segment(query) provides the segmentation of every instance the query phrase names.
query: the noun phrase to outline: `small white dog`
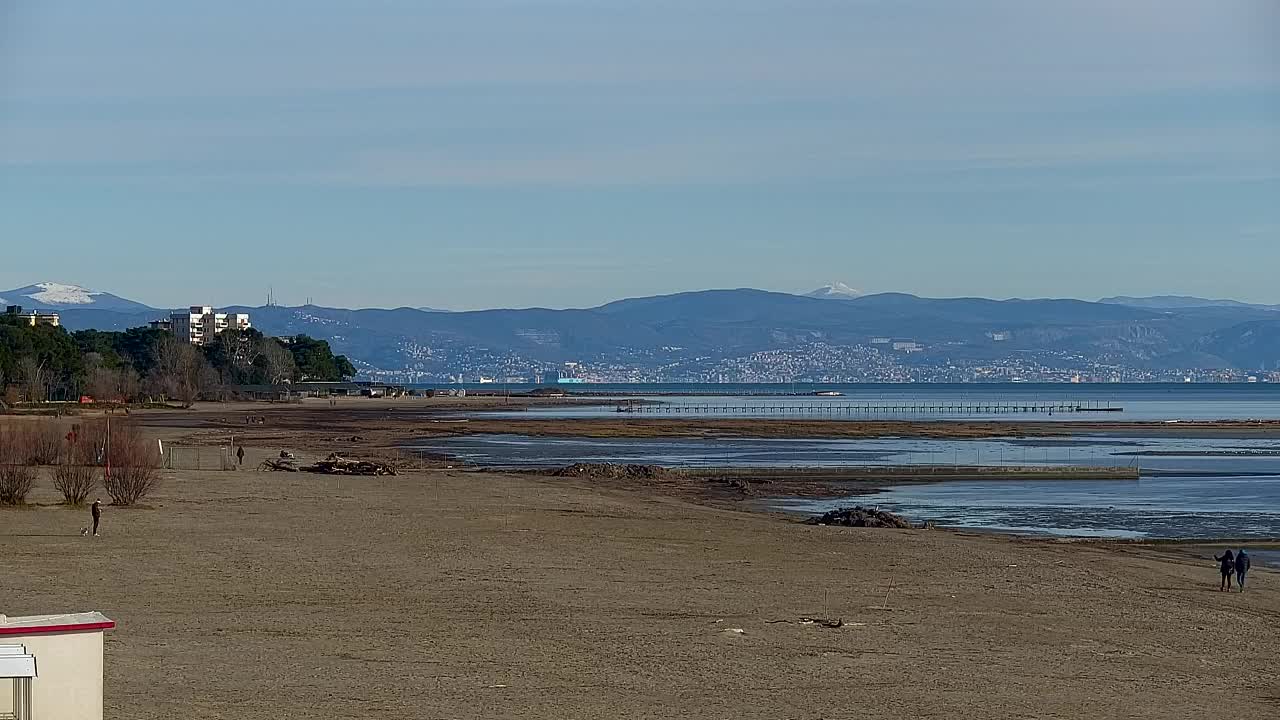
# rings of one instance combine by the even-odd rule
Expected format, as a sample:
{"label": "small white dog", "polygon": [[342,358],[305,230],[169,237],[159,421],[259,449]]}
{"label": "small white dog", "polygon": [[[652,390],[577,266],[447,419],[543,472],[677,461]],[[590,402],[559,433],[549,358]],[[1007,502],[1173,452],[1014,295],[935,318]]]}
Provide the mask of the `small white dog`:
{"label": "small white dog", "polygon": [[81,537],[88,536],[89,534],[89,528],[87,527],[82,527],[80,533]]}

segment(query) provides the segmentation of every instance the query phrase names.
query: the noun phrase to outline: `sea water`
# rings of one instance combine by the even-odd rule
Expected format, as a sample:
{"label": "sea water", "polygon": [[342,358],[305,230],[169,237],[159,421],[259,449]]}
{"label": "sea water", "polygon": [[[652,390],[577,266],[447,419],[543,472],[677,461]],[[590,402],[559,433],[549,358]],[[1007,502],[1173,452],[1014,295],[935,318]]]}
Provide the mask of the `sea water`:
{"label": "sea water", "polygon": [[1244,477],[1164,477],[1125,481],[1047,480],[989,481],[962,481],[892,487],[880,492],[851,499],[819,500],[778,500],[777,507],[795,512],[816,513],[855,503],[900,513],[916,522],[931,522],[939,526],[1062,536],[1159,539],[1280,538],[1280,476]]}
{"label": "sea water", "polygon": [[[711,408],[710,413],[723,412],[724,407],[753,408],[755,416],[765,417],[785,406],[791,418],[866,419],[864,414],[830,413],[831,408],[854,405],[885,409],[872,414],[876,418],[961,420],[968,419],[1021,419],[1067,421],[1176,421],[1280,418],[1280,383],[1200,384],[1005,384],[584,384],[564,386],[565,391],[576,396],[601,395],[602,405],[541,408],[513,414],[522,417],[610,417],[619,415],[616,407],[627,399],[638,399],[686,408],[679,416],[697,416],[696,407]],[[891,411],[887,408],[907,406],[1014,406],[1040,403],[1119,408],[1119,412],[1065,412],[1009,415],[976,410],[940,413]],[[490,384],[469,387],[474,391],[519,393],[537,386],[501,386]],[[836,397],[816,397],[812,393],[827,390],[843,393]]]}
{"label": "sea water", "polygon": [[778,498],[777,508],[810,513],[845,504],[878,504],[916,520],[951,527],[1086,537],[1165,538],[1280,537],[1280,440],[1221,437],[1133,437],[1106,435],[1019,439],[943,440],[912,438],[830,439],[579,438],[479,434],[421,442],[413,447],[420,452],[451,455],[471,465],[519,468],[555,467],[578,463],[636,463],[688,468],[739,467],[752,468],[986,465],[1000,467],[1088,465],[1138,467],[1143,479],[1095,481],[1047,478],[1035,480],[960,480],[893,487],[877,494],[821,502]]}

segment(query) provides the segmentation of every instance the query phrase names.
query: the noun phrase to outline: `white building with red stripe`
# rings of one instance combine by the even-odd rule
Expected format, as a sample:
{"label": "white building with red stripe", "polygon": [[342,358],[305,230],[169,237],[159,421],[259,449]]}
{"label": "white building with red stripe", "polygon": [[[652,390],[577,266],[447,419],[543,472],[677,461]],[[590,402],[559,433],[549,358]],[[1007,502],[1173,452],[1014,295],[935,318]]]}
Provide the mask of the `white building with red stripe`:
{"label": "white building with red stripe", "polygon": [[[0,658],[9,658],[9,662],[0,662],[0,717],[15,717],[21,720],[101,720],[103,716],[103,662],[104,632],[115,627],[115,622],[97,612],[19,617],[0,616]],[[6,678],[4,672],[14,673]]]}

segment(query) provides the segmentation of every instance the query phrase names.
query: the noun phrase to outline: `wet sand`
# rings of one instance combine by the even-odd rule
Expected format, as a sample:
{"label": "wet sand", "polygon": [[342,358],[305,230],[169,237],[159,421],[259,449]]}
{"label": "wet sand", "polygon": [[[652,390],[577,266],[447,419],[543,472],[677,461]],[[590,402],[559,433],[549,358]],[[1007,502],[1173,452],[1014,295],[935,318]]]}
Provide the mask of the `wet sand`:
{"label": "wet sand", "polygon": [[[7,614],[97,609],[119,621],[106,646],[107,718],[599,718],[1082,717],[1200,718],[1221,712],[1228,687],[1232,714],[1267,718],[1280,708],[1273,654],[1280,645],[1280,573],[1255,568],[1247,594],[1219,594],[1215,567],[1194,556],[1129,544],[1042,541],[925,530],[866,530],[802,526],[780,516],[697,502],[627,483],[422,468],[393,477],[351,478],[244,471],[170,471],[146,508],[107,508],[102,539],[78,537],[86,513],[49,505],[0,512],[1,596]],[[307,430],[257,429],[272,439],[251,446],[245,465],[253,466],[286,442],[313,455],[324,452],[337,428],[325,423]],[[170,440],[222,434],[203,426],[153,429]],[[360,452],[394,452],[365,438],[347,443]],[[56,499],[46,475],[32,500],[48,504]],[[840,629],[798,623],[804,617],[844,620]]]}

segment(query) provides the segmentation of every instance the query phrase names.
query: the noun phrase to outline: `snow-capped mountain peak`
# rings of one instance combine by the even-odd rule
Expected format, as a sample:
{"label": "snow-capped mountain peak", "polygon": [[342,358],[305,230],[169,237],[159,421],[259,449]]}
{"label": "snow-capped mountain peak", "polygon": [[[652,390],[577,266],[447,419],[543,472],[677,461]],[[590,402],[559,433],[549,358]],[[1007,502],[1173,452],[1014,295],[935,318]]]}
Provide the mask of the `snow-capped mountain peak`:
{"label": "snow-capped mountain peak", "polygon": [[26,295],[31,299],[41,303],[52,305],[87,305],[93,303],[95,297],[103,294],[79,286],[50,282],[44,282],[31,286],[37,291]]}
{"label": "snow-capped mountain peak", "polygon": [[151,310],[147,305],[106,293],[71,284],[54,282],[42,282],[17,289],[0,291],[0,297],[6,298],[0,304],[21,306],[30,310],[103,310],[119,312],[143,312]]}
{"label": "snow-capped mountain peak", "polygon": [[835,282],[825,286],[804,295],[807,297],[823,299],[852,299],[862,296],[862,292],[842,282]]}

